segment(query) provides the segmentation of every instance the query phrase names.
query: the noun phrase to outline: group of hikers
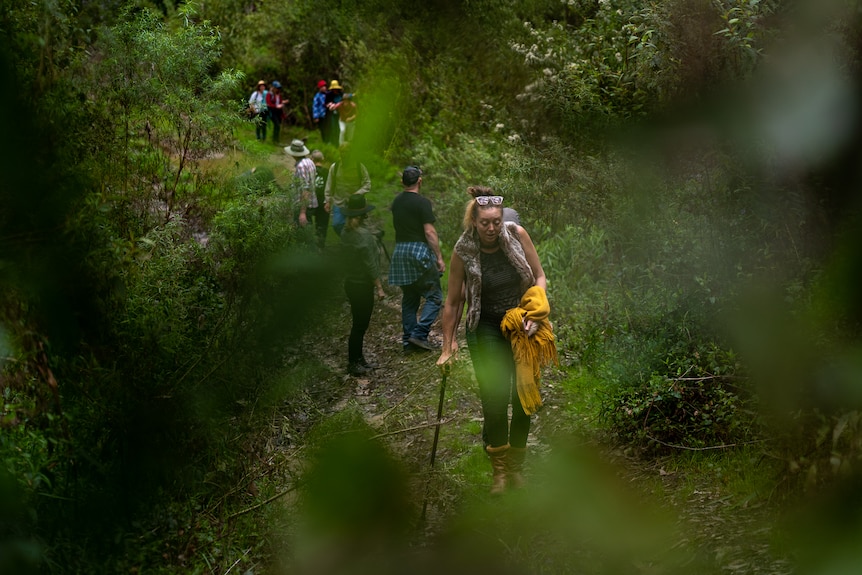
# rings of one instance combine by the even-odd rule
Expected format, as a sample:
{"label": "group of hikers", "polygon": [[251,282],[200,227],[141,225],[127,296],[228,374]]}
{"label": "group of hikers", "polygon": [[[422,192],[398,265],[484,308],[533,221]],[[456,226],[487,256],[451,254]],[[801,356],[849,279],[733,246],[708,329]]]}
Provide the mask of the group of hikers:
{"label": "group of hikers", "polygon": [[[447,267],[440,248],[432,202],[422,194],[423,170],[411,164],[401,172],[401,190],[390,204],[396,243],[389,259],[388,284],[401,288],[402,351],[407,352],[440,352],[436,365],[447,374],[458,351],[457,332],[462,317],[466,316],[466,340],[478,383],[484,418],[482,441],[492,463],[494,495],[523,485],[522,469],[532,415],[542,406],[538,386],[541,367],[556,360],[556,345],[548,318],[550,310],[546,294],[546,278],[535,247],[527,231],[520,224],[517,212],[504,204],[504,198],[485,186],[469,186],[461,234],[454,247],[449,264],[447,293],[444,300],[441,279]],[[368,170],[351,152],[349,142],[340,147],[340,158],[326,170],[320,150],[309,151],[303,140],[295,139],[284,151],[295,159],[296,224],[304,228],[314,223],[318,248],[323,249],[329,225],[340,239],[345,290],[352,317],[347,354],[347,372],[353,376],[366,376],[379,366],[366,360],[364,342],[376,301],[385,298],[381,265],[381,231],[367,217],[376,208],[365,200],[371,186]],[[442,309],[441,344],[429,337]]]}
{"label": "group of hikers", "polygon": [[295,201],[295,221],[302,228],[313,225],[318,249],[323,250],[330,225],[337,236],[341,237],[347,220],[344,211],[349,197],[354,194],[364,195],[371,190],[371,181],[367,168],[351,154],[349,141],[339,147],[340,158],[328,167],[324,164],[326,158],[320,149],[310,151],[303,140],[295,139],[283,150],[295,160],[294,176],[291,183],[291,193]]}
{"label": "group of hikers", "polygon": [[[320,131],[323,141],[334,146],[339,146],[352,139],[357,111],[354,93],[345,93],[342,87],[336,79],[327,84],[326,80],[319,80],[312,103],[312,121]],[[281,126],[285,116],[285,106],[290,102],[282,95],[282,84],[277,80],[268,85],[264,80],[260,80],[248,100],[249,118],[255,122],[256,139],[266,142],[268,125],[272,124],[272,142],[279,143]]]}

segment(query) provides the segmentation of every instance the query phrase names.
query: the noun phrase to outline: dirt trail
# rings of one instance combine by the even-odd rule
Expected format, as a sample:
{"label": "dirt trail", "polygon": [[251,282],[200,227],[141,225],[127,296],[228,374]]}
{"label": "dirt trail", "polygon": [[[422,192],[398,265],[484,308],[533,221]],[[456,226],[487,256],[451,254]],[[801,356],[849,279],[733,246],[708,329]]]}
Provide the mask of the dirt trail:
{"label": "dirt trail", "polygon": [[[435,363],[437,352],[418,351],[407,353],[401,352],[400,290],[387,285],[387,298],[377,303],[365,341],[365,359],[379,366],[365,377],[348,376],[346,354],[351,312],[345,299],[337,303],[326,335],[311,333],[285,354],[288,363],[305,349],[315,349],[315,359],[325,366],[326,377],[311,383],[307,392],[313,405],[288,406],[275,417],[272,436],[266,439],[266,451],[290,468],[293,479],[302,471],[304,453],[303,434],[318,420],[348,407],[360,410],[366,422],[382,436],[391,452],[401,459],[419,486],[427,475],[441,378]],[[763,527],[766,510],[739,505],[723,495],[717,485],[694,487],[682,477],[664,472],[661,461],[629,457],[602,442],[598,436],[584,438],[618,467],[621,481],[651,500],[658,498],[679,518],[680,546],[689,546],[725,573],[791,574],[789,561],[773,557],[768,543],[770,529]],[[437,453],[438,468],[465,454],[463,444],[475,450],[481,442],[478,431],[471,437],[462,430],[481,428],[481,409],[466,347],[462,340],[460,356],[447,390],[441,439]],[[568,400],[558,380],[568,376],[562,370],[545,375],[543,395],[547,408],[535,416],[530,438],[531,453],[536,457],[548,451],[547,438],[571,427],[561,406]],[[457,509],[451,495],[436,492],[432,497],[426,536],[430,536]],[[490,467],[482,480],[488,484],[476,487],[479,492],[490,486]],[[453,433],[459,433],[461,447],[453,447]],[[430,335],[439,342],[439,321]]]}

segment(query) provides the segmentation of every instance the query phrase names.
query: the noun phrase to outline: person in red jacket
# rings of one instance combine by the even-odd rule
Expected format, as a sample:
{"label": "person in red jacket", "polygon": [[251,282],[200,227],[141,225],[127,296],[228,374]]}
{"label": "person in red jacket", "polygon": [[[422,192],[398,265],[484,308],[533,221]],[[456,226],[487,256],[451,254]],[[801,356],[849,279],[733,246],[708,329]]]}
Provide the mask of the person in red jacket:
{"label": "person in red jacket", "polygon": [[283,118],[283,109],[285,103],[282,98],[281,85],[279,81],[273,81],[271,85],[271,89],[267,94],[266,101],[269,117],[273,124],[273,143],[279,143],[280,129]]}

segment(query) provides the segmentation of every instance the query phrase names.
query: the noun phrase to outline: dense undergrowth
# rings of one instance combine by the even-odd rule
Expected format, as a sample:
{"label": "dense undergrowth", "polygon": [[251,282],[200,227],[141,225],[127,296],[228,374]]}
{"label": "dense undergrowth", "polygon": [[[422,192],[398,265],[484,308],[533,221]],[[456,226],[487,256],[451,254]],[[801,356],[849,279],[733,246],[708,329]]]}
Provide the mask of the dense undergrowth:
{"label": "dense undergrowth", "polygon": [[[310,91],[319,77],[336,77],[358,96],[363,113],[354,146],[373,175],[375,202],[384,207],[404,163],[422,165],[446,254],[458,237],[467,184],[490,183],[515,207],[537,244],[547,275],[562,359],[597,383],[590,420],[612,440],[648,457],[734,448],[755,449],[777,466],[769,501],[819,495],[828,511],[845,492],[857,493],[862,440],[859,412],[859,326],[858,115],[859,15],[839,1],[814,11],[805,2],[569,1],[415,3],[382,1],[321,8],[313,2],[265,3],[250,10],[230,0],[150,9],[12,2],[3,12],[2,112],[4,180],[0,195],[0,361],[3,369],[0,453],[2,567],[86,573],[135,566],[136,537],[145,537],[141,557],[160,544],[140,531],[155,523],[210,537],[182,522],[213,510],[213,500],[240,482],[245,468],[226,453],[238,434],[255,429],[254,410],[301,395],[314,366],[285,368],[285,346],[321,323],[318,311],[336,296],[338,282],[307,249],[307,235],[293,225],[293,203],[282,167],[269,162],[270,147],[252,141],[240,115],[250,79],[280,77],[290,98],[287,133],[308,135]],[[171,562],[194,551],[192,540],[170,535]],[[203,166],[231,151],[236,165]],[[809,523],[839,529],[828,512]],[[321,146],[333,161],[338,150]]]}

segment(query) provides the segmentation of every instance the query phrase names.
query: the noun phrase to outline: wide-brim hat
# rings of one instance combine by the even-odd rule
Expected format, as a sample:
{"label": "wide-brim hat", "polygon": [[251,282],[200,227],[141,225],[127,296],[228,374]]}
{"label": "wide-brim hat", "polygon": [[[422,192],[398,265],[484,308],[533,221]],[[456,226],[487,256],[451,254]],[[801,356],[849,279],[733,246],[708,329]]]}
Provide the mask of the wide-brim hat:
{"label": "wide-brim hat", "polygon": [[346,209],[342,209],[342,214],[346,217],[357,217],[366,214],[375,209],[376,206],[366,203],[365,195],[360,193],[354,193],[349,197]]}
{"label": "wide-brim hat", "polygon": [[297,157],[308,156],[310,152],[302,140],[295,139],[291,142],[290,146],[286,146],[284,149],[286,153],[292,156]]}
{"label": "wide-brim hat", "polygon": [[329,89],[332,90],[343,90],[343,88],[342,88],[337,80],[333,80],[330,84]]}
{"label": "wide-brim hat", "polygon": [[263,85],[266,86],[266,82],[263,80],[259,80],[259,83],[258,81],[257,86]]}
{"label": "wide-brim hat", "polygon": [[277,81],[273,81],[271,85],[272,85],[273,88],[277,88],[279,89],[282,87],[280,82],[276,80]]}

